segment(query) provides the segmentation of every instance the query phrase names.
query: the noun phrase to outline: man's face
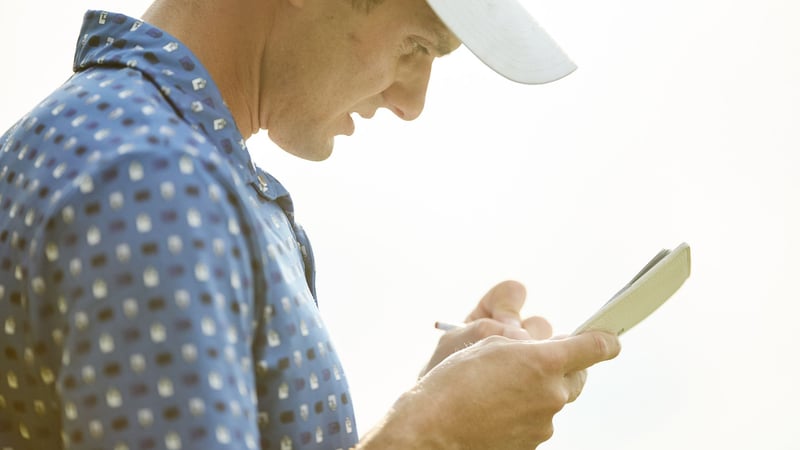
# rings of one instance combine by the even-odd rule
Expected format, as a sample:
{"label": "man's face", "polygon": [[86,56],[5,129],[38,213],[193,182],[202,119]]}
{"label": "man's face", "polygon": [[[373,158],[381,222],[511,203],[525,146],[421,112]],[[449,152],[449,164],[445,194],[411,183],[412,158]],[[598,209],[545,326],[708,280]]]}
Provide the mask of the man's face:
{"label": "man's face", "polygon": [[259,125],[267,129],[272,140],[289,152],[309,160],[323,160],[332,153],[334,136],[354,133],[353,113],[369,119],[381,107],[389,109],[404,120],[414,120],[422,112],[433,59],[457,48],[459,43],[436,16],[424,0],[387,0],[367,13],[353,8],[350,0],[304,0],[302,6],[290,10],[293,41],[284,43],[281,48],[285,67],[262,67],[269,75],[260,89],[269,99],[266,122]]}

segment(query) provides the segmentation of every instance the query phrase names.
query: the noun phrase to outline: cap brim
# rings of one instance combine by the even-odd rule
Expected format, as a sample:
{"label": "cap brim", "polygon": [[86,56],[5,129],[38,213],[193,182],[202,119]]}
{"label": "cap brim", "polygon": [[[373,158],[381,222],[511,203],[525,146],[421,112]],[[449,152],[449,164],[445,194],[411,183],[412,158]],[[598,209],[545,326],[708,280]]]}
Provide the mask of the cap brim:
{"label": "cap brim", "polygon": [[557,80],[573,72],[577,67],[522,5],[516,0],[427,0],[429,5],[442,21],[465,46],[489,67],[509,79],[520,83],[531,84],[542,84]]}

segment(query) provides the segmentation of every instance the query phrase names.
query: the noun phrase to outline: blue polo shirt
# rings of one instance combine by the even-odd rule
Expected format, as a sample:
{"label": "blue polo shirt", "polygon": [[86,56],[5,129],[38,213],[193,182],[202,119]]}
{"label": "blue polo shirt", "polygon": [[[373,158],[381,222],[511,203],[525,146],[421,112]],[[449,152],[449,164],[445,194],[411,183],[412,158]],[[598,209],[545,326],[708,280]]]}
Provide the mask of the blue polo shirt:
{"label": "blue polo shirt", "polygon": [[75,57],[74,75],[0,138],[0,449],[280,449],[347,449],[357,442],[353,411],[343,370],[316,307],[313,255],[305,234],[294,220],[292,200],[282,184],[252,163],[246,146],[213,80],[191,51],[169,34],[138,20],[109,12],[91,11],[86,14]]}

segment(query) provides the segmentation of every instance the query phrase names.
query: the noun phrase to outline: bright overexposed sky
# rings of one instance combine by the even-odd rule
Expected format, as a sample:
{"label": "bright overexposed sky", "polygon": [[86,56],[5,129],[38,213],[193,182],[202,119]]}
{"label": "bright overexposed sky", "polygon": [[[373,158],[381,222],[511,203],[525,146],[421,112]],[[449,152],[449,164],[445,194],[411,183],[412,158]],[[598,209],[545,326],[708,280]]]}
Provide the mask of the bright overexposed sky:
{"label": "bright overexposed sky", "polygon": [[[522,1],[578,64],[579,70],[560,82],[541,86],[516,85],[491,72],[463,47],[435,64],[425,112],[417,122],[403,122],[386,113],[358,122],[355,136],[338,140],[331,159],[315,163],[297,160],[271,144],[263,132],[249,141],[254,160],[282,181],[294,195],[298,218],[314,242],[321,308],[347,372],[362,434],[379,418],[399,394],[411,386],[438,339],[435,320],[460,321],[489,287],[509,277],[525,283],[529,297],[524,312],[549,317],[557,333],[568,333],[611,296],[658,250],[687,241],[693,249],[693,276],[666,305],[622,338],[623,352],[617,359],[591,369],[583,395],[557,415],[555,435],[540,449],[655,450],[682,448],[797,450],[800,440],[796,406],[800,401],[797,319],[800,314],[800,3],[795,0],[676,0],[655,3],[632,0],[526,0]],[[24,1],[0,3],[0,129],[4,130],[68,77],[83,10],[103,8],[139,17],[149,2],[145,0]]]}

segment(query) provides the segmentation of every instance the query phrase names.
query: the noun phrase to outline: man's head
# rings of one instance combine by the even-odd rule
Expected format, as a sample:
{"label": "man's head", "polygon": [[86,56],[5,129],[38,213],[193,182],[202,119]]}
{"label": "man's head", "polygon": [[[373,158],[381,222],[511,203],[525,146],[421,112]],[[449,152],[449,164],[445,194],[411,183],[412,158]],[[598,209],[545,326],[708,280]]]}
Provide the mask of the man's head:
{"label": "man's head", "polygon": [[[525,83],[547,82],[569,73],[574,67],[515,0],[236,0],[235,4],[205,0],[158,0],[146,18],[176,35],[196,51],[217,81],[243,135],[248,137],[259,129],[266,129],[274,142],[291,153],[310,160],[323,160],[331,154],[335,135],[348,135],[354,131],[353,113],[368,118],[379,108],[388,109],[404,120],[414,120],[423,110],[432,61],[456,49],[461,41],[488,65],[508,78]],[[189,9],[186,2],[195,2]]]}

